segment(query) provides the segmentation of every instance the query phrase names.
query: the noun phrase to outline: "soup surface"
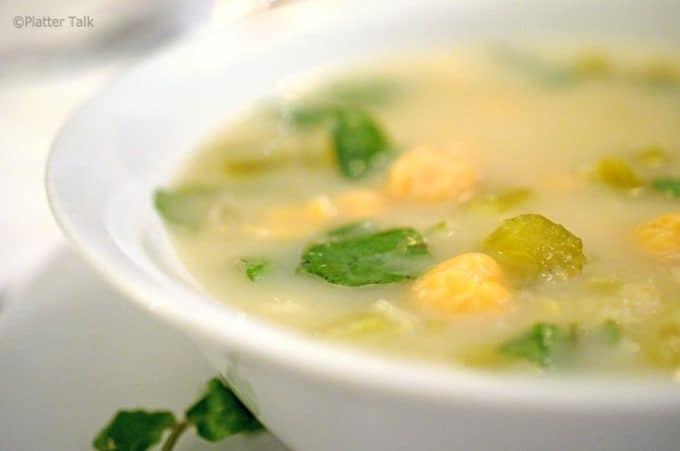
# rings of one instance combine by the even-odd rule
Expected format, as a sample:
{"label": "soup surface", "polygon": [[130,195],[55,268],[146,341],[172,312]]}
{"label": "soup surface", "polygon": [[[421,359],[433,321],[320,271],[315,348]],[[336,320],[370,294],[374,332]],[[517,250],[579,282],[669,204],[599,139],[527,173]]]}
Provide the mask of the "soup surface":
{"label": "soup surface", "polygon": [[632,51],[519,49],[501,46],[416,55],[290,86],[279,97],[247,113],[188,162],[175,185],[157,191],[154,204],[170,229],[180,258],[201,289],[245,312],[317,337],[413,358],[499,370],[652,372],[680,376],[680,67],[675,55]]}

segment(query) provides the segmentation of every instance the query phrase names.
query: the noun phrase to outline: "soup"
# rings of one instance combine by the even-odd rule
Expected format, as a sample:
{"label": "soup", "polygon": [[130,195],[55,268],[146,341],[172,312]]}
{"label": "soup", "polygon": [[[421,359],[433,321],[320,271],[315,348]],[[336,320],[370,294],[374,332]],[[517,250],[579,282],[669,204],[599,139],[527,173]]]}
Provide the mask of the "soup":
{"label": "soup", "polygon": [[295,83],[276,98],[245,113],[187,163],[175,185],[156,191],[155,206],[169,228],[179,257],[202,290],[252,315],[318,338],[415,359],[497,370],[659,373],[671,376],[680,370],[680,74],[674,55],[632,51],[519,49],[501,46],[409,56],[335,75]]}

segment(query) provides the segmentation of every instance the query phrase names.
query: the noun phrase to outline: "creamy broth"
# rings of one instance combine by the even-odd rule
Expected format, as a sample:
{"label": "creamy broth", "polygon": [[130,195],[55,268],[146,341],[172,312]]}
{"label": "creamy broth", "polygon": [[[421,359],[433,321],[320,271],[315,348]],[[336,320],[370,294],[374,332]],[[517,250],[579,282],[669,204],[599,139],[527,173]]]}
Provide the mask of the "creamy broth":
{"label": "creamy broth", "polygon": [[[680,297],[678,293],[680,250],[680,67],[672,54],[659,55],[642,52],[548,51],[495,48],[429,54],[405,58],[294,86],[277,99],[248,113],[188,161],[175,186],[158,191],[155,205],[166,220],[180,258],[202,289],[250,314],[316,337],[409,357],[493,369],[659,372],[680,372]],[[315,245],[331,244],[316,250],[332,263],[347,254],[346,243],[367,247],[381,231],[406,228],[407,251],[400,245],[375,261],[387,265],[395,281],[366,279],[367,268],[343,268],[363,274],[323,276],[326,266],[313,267],[307,252]],[[343,169],[342,144],[361,154]],[[347,235],[328,233],[336,227],[360,223]],[[512,252],[489,235],[511,239]],[[361,152],[378,149],[375,158],[362,159]],[[521,224],[539,229],[519,233]],[[543,246],[543,229],[552,241]]]}

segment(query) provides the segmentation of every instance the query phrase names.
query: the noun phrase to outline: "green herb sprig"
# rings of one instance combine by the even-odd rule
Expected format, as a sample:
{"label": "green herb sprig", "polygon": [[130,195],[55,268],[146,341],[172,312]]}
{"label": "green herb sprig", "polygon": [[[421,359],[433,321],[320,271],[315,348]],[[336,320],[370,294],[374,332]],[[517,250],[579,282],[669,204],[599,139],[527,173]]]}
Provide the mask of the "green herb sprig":
{"label": "green herb sprig", "polygon": [[214,378],[208,382],[204,395],[185,412],[185,419],[178,421],[171,411],[120,410],[94,439],[92,446],[99,451],[146,451],[157,445],[165,438],[161,451],[172,451],[181,435],[189,428],[193,426],[200,437],[213,443],[235,434],[261,431],[263,427],[248,409],[219,378]]}

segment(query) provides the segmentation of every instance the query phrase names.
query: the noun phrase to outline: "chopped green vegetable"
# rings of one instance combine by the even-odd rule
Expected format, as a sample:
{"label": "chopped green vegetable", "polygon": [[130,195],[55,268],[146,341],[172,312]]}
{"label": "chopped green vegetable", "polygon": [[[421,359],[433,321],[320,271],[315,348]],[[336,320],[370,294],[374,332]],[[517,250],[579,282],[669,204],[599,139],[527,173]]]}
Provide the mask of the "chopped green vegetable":
{"label": "chopped green vegetable", "polygon": [[607,343],[611,345],[614,345],[619,343],[621,339],[621,331],[619,325],[613,320],[609,319],[604,321],[601,327],[601,331]]}
{"label": "chopped green vegetable", "polygon": [[501,353],[514,358],[524,359],[530,362],[535,363],[543,367],[548,367],[552,365],[555,351],[558,346],[561,339],[561,333],[556,325],[548,323],[537,323],[526,333],[509,341],[500,348]]}
{"label": "chopped green vegetable", "polygon": [[482,242],[483,250],[495,258],[505,268],[522,283],[528,283],[541,278],[546,279],[554,278],[564,279],[581,272],[586,260],[582,246],[582,241],[561,225],[555,223],[540,215],[534,214],[525,214],[508,219]]}
{"label": "chopped green vegetable", "polygon": [[157,211],[166,223],[183,229],[192,230],[199,228],[206,220],[217,198],[217,192],[215,189],[206,187],[185,187],[172,190],[166,190],[160,189],[155,192],[154,197],[154,204]]}
{"label": "chopped green vegetable", "polygon": [[674,197],[680,198],[680,178],[659,178],[651,181],[651,187],[657,191],[666,193]]}
{"label": "chopped green vegetable", "polygon": [[243,265],[246,275],[250,281],[255,281],[261,278],[265,272],[269,269],[271,262],[269,259],[258,257],[245,257],[240,259],[240,261]]}
{"label": "chopped green vegetable", "polygon": [[395,321],[383,314],[371,312],[354,315],[329,324],[317,330],[316,334],[325,338],[352,338],[394,330],[398,329],[399,324]]}
{"label": "chopped green vegetable", "polygon": [[342,239],[364,235],[374,230],[373,224],[369,221],[360,221],[352,223],[343,225],[330,230],[327,234],[329,238],[338,239]]}
{"label": "chopped green vegetable", "polygon": [[187,420],[196,427],[199,436],[211,442],[218,441],[228,436],[244,432],[258,431],[262,429],[262,425],[231,391],[218,379],[212,379],[208,384],[206,394],[185,412]]}
{"label": "chopped green vegetable", "polygon": [[333,284],[349,286],[359,286],[373,284],[389,284],[414,278],[421,272],[429,257],[429,253],[422,237],[417,231],[411,228],[398,228],[359,236],[331,240],[325,243],[310,246],[303,253],[300,270],[319,276]]}
{"label": "chopped green vegetable", "polygon": [[335,152],[342,174],[349,178],[356,179],[364,177],[377,167],[383,164],[386,159],[390,149],[386,136],[376,121],[363,111],[354,109],[345,109],[337,114],[332,130],[332,138]]}
{"label": "chopped green vegetable", "polygon": [[145,451],[157,444],[161,441],[164,433],[173,427],[176,423],[174,416],[171,412],[163,411],[150,412],[142,410],[119,411],[109,424],[98,434],[93,443],[94,448],[100,451]]}
{"label": "chopped green vegetable", "polygon": [[495,194],[488,194],[476,197],[467,202],[464,207],[471,210],[493,214],[501,213],[514,208],[524,203],[532,196],[532,192],[528,189],[524,188],[518,188]]}
{"label": "chopped green vegetable", "polygon": [[629,190],[641,187],[643,184],[642,180],[638,177],[628,162],[618,157],[610,156],[601,159],[597,166],[597,174],[604,183],[614,188],[618,189]]}

